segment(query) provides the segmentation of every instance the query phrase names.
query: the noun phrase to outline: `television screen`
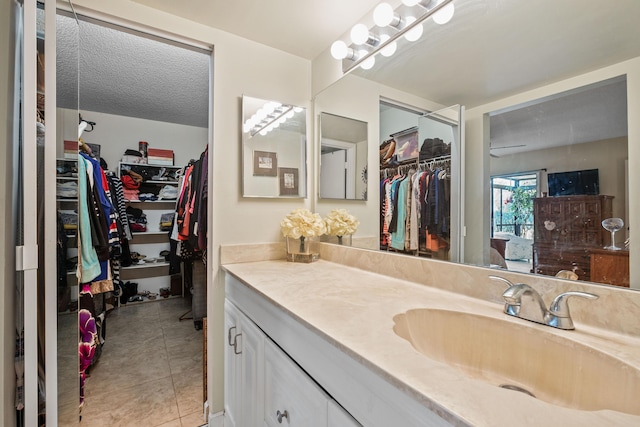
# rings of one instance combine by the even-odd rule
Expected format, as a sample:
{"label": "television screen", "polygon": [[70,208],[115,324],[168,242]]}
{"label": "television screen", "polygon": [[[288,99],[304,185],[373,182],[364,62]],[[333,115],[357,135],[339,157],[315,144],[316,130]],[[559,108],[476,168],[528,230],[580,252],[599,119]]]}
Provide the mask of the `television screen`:
{"label": "television screen", "polygon": [[548,182],[549,196],[587,195],[599,195],[599,178],[598,169],[575,171],[548,174]]}

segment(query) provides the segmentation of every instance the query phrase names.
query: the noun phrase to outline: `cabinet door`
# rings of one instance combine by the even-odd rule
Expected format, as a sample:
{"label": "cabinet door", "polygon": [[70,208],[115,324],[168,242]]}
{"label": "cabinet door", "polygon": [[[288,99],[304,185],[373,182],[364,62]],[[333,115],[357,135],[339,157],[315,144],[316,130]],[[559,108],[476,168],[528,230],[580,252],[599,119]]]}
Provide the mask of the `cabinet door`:
{"label": "cabinet door", "polygon": [[256,427],[262,425],[263,403],[263,365],[264,355],[263,351],[265,337],[261,330],[229,301],[225,301],[225,386],[225,425],[241,427]]}
{"label": "cabinet door", "polygon": [[361,425],[348,413],[339,405],[331,398],[328,403],[328,427],[360,427]]}
{"label": "cabinet door", "polygon": [[264,365],[265,381],[264,425],[271,427],[289,426],[294,427],[327,427],[327,411],[328,397],[303,370],[298,367],[285,353],[269,340],[266,340],[264,351],[265,361]]}
{"label": "cabinet door", "polygon": [[238,349],[237,339],[240,332],[240,312],[229,302],[225,300],[225,317],[224,321],[225,337],[224,372],[224,384],[225,400],[224,404],[225,412],[225,425],[233,427],[242,427],[243,425],[241,418],[242,414],[241,366],[241,354],[237,354],[240,349]]}
{"label": "cabinet door", "polygon": [[[549,242],[558,241],[561,236],[561,231],[565,229],[565,214],[563,208],[563,203],[553,198],[547,197],[534,199],[534,229],[536,242]],[[546,226],[545,221],[555,222],[555,228],[549,230]]]}
{"label": "cabinet door", "polygon": [[251,321],[241,313],[241,334],[240,341],[241,361],[242,365],[241,370],[242,408],[242,427],[257,427],[262,426],[264,401],[264,378],[263,374],[264,366],[264,350],[265,334]]}
{"label": "cabinet door", "polygon": [[584,208],[584,241],[586,245],[592,246],[598,246],[602,245],[602,229],[601,222],[603,218],[602,205],[600,198],[593,198],[595,199],[585,201]]}

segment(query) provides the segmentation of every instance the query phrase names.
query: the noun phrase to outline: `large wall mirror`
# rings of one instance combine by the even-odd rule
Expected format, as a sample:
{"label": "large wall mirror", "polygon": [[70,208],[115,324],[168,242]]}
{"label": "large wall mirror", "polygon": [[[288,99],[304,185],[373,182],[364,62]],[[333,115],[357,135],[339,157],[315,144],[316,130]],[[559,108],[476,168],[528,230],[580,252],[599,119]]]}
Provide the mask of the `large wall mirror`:
{"label": "large wall mirror", "polygon": [[[607,216],[623,218],[625,226],[616,236],[617,256],[627,257],[628,272],[623,284],[640,289],[640,271],[633,260],[640,258],[631,243],[629,252],[624,250],[624,240],[634,241],[634,224],[640,209],[633,190],[640,184],[640,172],[628,166],[637,161],[640,125],[626,118],[639,115],[637,86],[640,82],[640,30],[631,17],[640,14],[640,3],[624,0],[615,9],[604,12],[596,1],[580,1],[523,3],[492,1],[455,1],[455,17],[445,26],[426,20],[423,37],[411,44],[400,40],[396,54],[388,58],[378,55],[373,69],[356,69],[316,95],[316,107],[329,111],[336,105],[348,106],[349,114],[365,118],[377,132],[370,132],[369,150],[376,153],[386,136],[380,128],[380,101],[390,100],[398,105],[424,111],[436,111],[451,103],[465,105],[464,169],[460,171],[463,180],[460,198],[463,208],[461,260],[468,264],[553,276],[564,269],[576,274],[579,280],[620,285],[592,270],[592,261],[598,267],[611,252],[600,252],[610,245],[610,233],[600,224]],[[594,170],[598,172],[597,198],[578,190],[564,194],[573,198],[566,217],[559,219],[546,215],[546,209],[559,209],[560,193],[553,193],[549,184]],[[379,249],[370,243],[380,235],[380,197],[377,183],[370,179],[368,207],[357,213],[362,225],[353,238],[354,245]],[[553,245],[565,256],[570,253],[581,259],[548,265],[549,259],[535,259]],[[317,200],[318,210],[327,210],[341,203]],[[378,176],[379,160],[369,162],[369,177]],[[520,200],[529,214],[513,215]],[[557,225],[553,233],[545,229],[545,222]],[[556,205],[545,208],[543,199],[551,200]],[[552,17],[544,10],[547,6],[555,9]],[[569,227],[573,222],[581,227],[579,232]],[[600,205],[589,204],[600,197]]]}
{"label": "large wall mirror", "polygon": [[368,146],[367,122],[328,113],[320,113],[320,143],[319,198],[354,200],[367,200]]}
{"label": "large wall mirror", "polygon": [[293,198],[306,198],[306,109],[297,106],[246,96],[242,96],[242,185],[244,197]]}

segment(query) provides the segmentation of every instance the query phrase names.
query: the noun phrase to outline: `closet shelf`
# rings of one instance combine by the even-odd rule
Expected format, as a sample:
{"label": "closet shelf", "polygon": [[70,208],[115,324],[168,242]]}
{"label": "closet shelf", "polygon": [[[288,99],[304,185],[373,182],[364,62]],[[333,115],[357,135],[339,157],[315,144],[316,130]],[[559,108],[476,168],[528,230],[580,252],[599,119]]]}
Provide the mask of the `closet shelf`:
{"label": "closet shelf", "polygon": [[56,202],[64,202],[73,203],[77,203],[77,198],[58,198],[57,197]]}
{"label": "closet shelf", "polygon": [[170,165],[160,165],[144,163],[123,162],[120,162],[121,165],[138,166],[147,166],[160,169],[161,168],[169,169],[173,169],[177,170],[182,169],[182,166]]}
{"label": "closet shelf", "polygon": [[132,235],[135,236],[142,236],[146,235],[150,236],[155,235],[168,235],[168,231],[148,231],[144,232],[132,232]]}
{"label": "closet shelf", "polygon": [[77,181],[78,179],[78,177],[68,176],[56,176],[57,181],[58,180],[71,181]]}
{"label": "closet shelf", "polygon": [[126,203],[143,203],[147,204],[154,203],[174,203],[175,205],[176,199],[164,199],[162,200],[157,200],[153,201],[147,200],[148,201],[134,200],[125,200]]}
{"label": "closet shelf", "polygon": [[142,184],[162,184],[178,186],[178,182],[176,181],[162,180],[145,180],[147,181],[143,181]]}
{"label": "closet shelf", "polygon": [[122,266],[121,269],[124,270],[144,269],[149,268],[160,267],[169,266],[169,262],[155,262],[151,263],[137,264],[133,264],[130,266],[126,266],[128,267]]}

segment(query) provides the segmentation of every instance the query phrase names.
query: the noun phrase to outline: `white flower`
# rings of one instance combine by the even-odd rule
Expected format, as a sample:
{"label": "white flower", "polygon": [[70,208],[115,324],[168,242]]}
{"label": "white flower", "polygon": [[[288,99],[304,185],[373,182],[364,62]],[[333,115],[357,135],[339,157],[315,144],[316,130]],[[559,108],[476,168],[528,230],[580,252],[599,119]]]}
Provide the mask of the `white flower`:
{"label": "white flower", "polygon": [[325,233],[326,227],[324,222],[319,214],[310,212],[309,210],[302,208],[294,210],[285,216],[280,225],[283,236],[292,238],[309,237],[316,237]]}
{"label": "white flower", "polygon": [[326,216],[325,221],[328,235],[337,236],[344,236],[354,234],[359,225],[359,221],[345,209],[334,209]]}

